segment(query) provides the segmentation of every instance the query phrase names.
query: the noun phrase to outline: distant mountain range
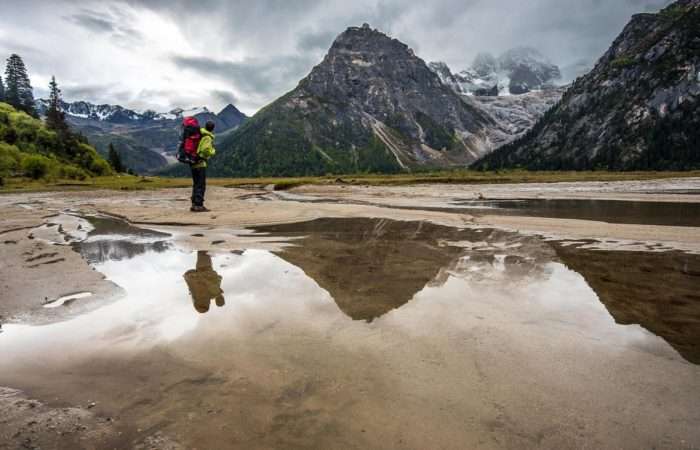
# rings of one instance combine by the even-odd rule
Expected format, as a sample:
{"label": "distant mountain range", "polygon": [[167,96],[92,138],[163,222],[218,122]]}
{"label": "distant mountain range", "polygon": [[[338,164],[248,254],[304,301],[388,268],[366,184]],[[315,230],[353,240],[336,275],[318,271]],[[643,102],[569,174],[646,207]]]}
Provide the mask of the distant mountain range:
{"label": "distant mountain range", "polygon": [[[177,108],[165,113],[159,113],[150,110],[139,112],[116,105],[103,104],[98,105],[83,101],[75,102],[63,102],[61,106],[70,125],[75,129],[83,133],[102,155],[107,155],[109,144],[113,144],[125,165],[138,173],[146,173],[155,172],[164,168],[175,161],[175,155],[179,141],[181,120],[185,116],[195,116],[203,126],[206,121],[214,121],[218,135],[239,127],[248,117],[230,103],[217,114],[204,107],[200,107],[185,109]],[[48,106],[48,100],[40,99],[36,101],[37,111],[43,116]]]}
{"label": "distant mountain range", "polygon": [[634,16],[591,72],[577,79],[564,95],[562,100],[520,139],[503,147],[479,161],[474,167],[489,169],[507,167],[524,167],[532,169],[685,170],[700,167],[700,0],[679,0],[656,14],[639,14]]}

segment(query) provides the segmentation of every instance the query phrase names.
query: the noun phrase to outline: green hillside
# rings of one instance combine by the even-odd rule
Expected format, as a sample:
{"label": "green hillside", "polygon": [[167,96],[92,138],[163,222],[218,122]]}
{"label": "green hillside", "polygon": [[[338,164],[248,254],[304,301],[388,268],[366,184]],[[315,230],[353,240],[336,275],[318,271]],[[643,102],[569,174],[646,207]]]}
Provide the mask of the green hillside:
{"label": "green hillside", "polygon": [[57,132],[48,129],[42,121],[17,110],[8,104],[0,102],[0,184],[9,177],[84,179],[91,176],[112,174],[112,170],[109,165],[85,139],[79,135],[60,136]]}

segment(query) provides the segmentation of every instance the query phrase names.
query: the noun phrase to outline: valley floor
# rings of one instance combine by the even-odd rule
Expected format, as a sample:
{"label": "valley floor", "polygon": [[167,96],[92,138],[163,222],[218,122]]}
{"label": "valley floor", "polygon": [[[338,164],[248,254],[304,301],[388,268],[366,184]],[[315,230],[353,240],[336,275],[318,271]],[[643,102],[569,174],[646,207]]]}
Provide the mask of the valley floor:
{"label": "valley floor", "polygon": [[[0,289],[0,355],[0,405],[0,448],[185,448],[354,447],[373,448],[700,448],[700,298],[700,176],[651,180],[501,184],[415,184],[411,185],[307,184],[280,191],[271,187],[211,187],[206,195],[210,213],[190,214],[188,188],[6,193],[0,196]],[[180,304],[168,303],[188,296],[179,268],[196,255],[217,269],[228,303],[205,326],[193,324],[191,305],[179,315]],[[626,300],[662,287],[679,315],[665,320],[662,305],[628,306]],[[400,304],[392,297],[418,283]],[[179,291],[168,294],[171,269]],[[375,314],[371,302],[392,304]],[[359,294],[368,303],[361,308],[352,302]],[[630,266],[650,275],[629,274]],[[199,336],[182,334],[192,326]],[[262,298],[275,306],[259,307]]]}

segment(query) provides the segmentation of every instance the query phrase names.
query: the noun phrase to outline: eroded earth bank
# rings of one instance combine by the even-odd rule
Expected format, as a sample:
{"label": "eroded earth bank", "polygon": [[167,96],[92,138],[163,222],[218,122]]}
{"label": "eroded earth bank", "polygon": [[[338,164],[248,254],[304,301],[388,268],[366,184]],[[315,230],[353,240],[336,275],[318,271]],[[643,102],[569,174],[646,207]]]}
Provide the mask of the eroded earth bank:
{"label": "eroded earth bank", "polygon": [[211,189],[206,214],[190,214],[188,190],[68,192],[1,195],[0,233],[0,448],[456,448],[700,448],[700,205],[700,179],[635,182],[468,186],[452,185],[372,187],[337,184],[276,191],[270,188]]}

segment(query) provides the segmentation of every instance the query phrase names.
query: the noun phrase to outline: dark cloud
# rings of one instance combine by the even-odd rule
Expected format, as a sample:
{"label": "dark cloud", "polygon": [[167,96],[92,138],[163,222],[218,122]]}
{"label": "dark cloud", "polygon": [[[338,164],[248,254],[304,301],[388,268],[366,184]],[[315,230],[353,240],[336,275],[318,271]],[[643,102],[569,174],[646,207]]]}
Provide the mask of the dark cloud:
{"label": "dark cloud", "polygon": [[315,31],[313,32],[301,32],[297,43],[297,47],[300,51],[305,52],[321,50],[323,51],[328,50],[338,33],[335,31]]}
{"label": "dark cloud", "polygon": [[91,84],[87,83],[78,85],[64,86],[59,85],[62,91],[62,93],[65,99],[74,101],[78,100],[99,98],[104,95],[113,91],[117,85],[113,84]]}
{"label": "dark cloud", "polygon": [[85,11],[66,17],[66,19],[93,32],[102,33],[112,33],[116,31],[115,25],[108,16],[92,11]]}
{"label": "dark cloud", "polygon": [[6,58],[11,54],[15,53],[25,57],[29,55],[35,57],[39,57],[46,54],[44,50],[13,39],[5,38],[0,38],[0,64],[3,64]]}
{"label": "dark cloud", "polygon": [[292,56],[284,55],[269,59],[248,59],[238,62],[218,60],[204,56],[190,57],[192,56],[173,55],[172,60],[180,69],[195,71],[203,77],[215,77],[229,82],[243,95],[265,96],[272,94],[283,94],[285,89],[290,89],[313,67],[313,61],[304,56]]}
{"label": "dark cloud", "polygon": [[115,7],[111,7],[108,12],[103,12],[86,9],[71,15],[65,16],[64,19],[90,32],[100,34],[106,34],[118,44],[124,46],[136,44],[142,40],[142,34],[130,25],[133,21],[131,16]]}
{"label": "dark cloud", "polygon": [[236,104],[240,101],[233,92],[220,90],[211,90],[211,95],[219,102],[226,105],[231,104]]}

